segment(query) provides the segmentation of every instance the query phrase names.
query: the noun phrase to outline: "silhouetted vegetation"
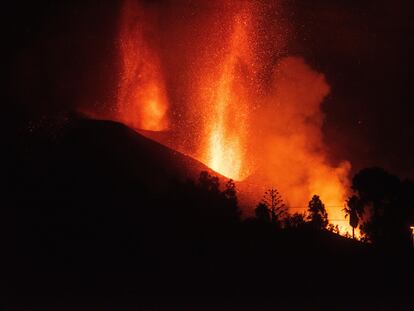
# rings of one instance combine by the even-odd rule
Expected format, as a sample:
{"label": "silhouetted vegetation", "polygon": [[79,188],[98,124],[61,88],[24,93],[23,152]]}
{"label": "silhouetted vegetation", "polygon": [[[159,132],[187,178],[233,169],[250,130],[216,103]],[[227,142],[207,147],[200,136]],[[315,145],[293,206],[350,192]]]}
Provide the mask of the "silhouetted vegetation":
{"label": "silhouetted vegetation", "polygon": [[304,228],[306,225],[306,219],[305,221],[306,216],[305,214],[299,213],[295,213],[293,214],[288,214],[286,218],[285,219],[284,224],[285,228],[291,228],[295,229]]}
{"label": "silhouetted vegetation", "polygon": [[[412,269],[413,253],[408,251],[403,257],[395,257],[393,252],[380,253],[376,246],[402,238],[413,222],[413,182],[398,180],[376,170],[361,171],[354,179],[355,196],[349,199],[346,211],[353,227],[359,228],[371,243],[364,243],[338,235],[338,227],[327,223],[327,213],[321,200],[316,194],[301,213],[289,213],[280,193],[274,188],[268,190],[255,209],[255,218],[242,217],[236,183],[217,176],[197,162],[176,153],[116,123],[100,121],[75,120],[62,130],[60,138],[51,140],[31,135],[15,158],[14,174],[9,183],[11,200],[1,211],[4,270],[2,277],[9,292],[31,294],[62,291],[97,294],[104,290],[120,295],[129,292],[144,294],[249,294],[270,295],[276,292],[290,292],[299,287],[305,292],[336,292],[355,287],[355,270],[364,283],[361,288],[376,291],[403,291],[408,289],[399,282],[414,276]],[[321,270],[337,276],[340,282],[334,287],[321,276]],[[373,218],[369,218],[370,209],[374,210]],[[184,169],[192,174],[180,175]],[[395,243],[392,248],[406,245]]]}
{"label": "silhouetted vegetation", "polygon": [[287,208],[283,201],[281,196],[277,189],[271,188],[266,191],[261,202],[257,206],[255,211],[256,217],[260,220],[267,222],[269,221],[276,226],[280,227],[282,223],[282,219],[287,216]]}
{"label": "silhouetted vegetation", "polygon": [[316,229],[323,229],[327,227],[328,223],[328,215],[325,209],[325,207],[321,200],[319,196],[315,195],[314,195],[308,205],[308,210],[307,208],[308,214],[307,219],[312,227]]}
{"label": "silhouetted vegetation", "polygon": [[[327,228],[327,230],[331,232],[336,234],[340,234],[340,232],[339,225],[337,224],[335,225],[331,223],[328,223]],[[348,237],[350,236],[346,235],[344,236]]]}
{"label": "silhouetted vegetation", "polygon": [[270,212],[267,206],[263,203],[259,203],[255,209],[255,215],[258,220],[262,222],[269,223],[271,222]]}
{"label": "silhouetted vegetation", "polygon": [[363,211],[363,207],[358,197],[354,195],[347,200],[347,205],[344,209],[345,213],[345,217],[349,217],[349,223],[352,228],[352,238],[355,238],[355,230],[358,226],[359,222],[359,218],[361,215]]}
{"label": "silhouetted vegetation", "polygon": [[360,230],[366,240],[378,245],[395,248],[411,247],[410,243],[411,235],[409,227],[413,220],[413,210],[414,202],[413,198],[414,190],[413,183],[408,181],[401,182],[398,177],[393,175],[378,167],[363,169],[353,177],[352,183],[352,187],[356,194],[349,199],[347,211],[352,217],[354,225],[357,217],[363,220],[360,225]]}

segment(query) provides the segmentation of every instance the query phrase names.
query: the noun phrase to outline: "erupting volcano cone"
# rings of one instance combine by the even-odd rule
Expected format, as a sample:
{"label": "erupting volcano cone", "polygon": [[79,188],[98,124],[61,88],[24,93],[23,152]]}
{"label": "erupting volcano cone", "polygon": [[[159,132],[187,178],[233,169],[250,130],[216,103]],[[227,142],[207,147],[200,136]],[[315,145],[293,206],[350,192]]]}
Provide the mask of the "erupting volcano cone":
{"label": "erupting volcano cone", "polygon": [[[163,131],[157,140],[200,161],[218,173],[238,181],[247,180],[250,202],[259,202],[264,189],[275,187],[281,192],[286,203],[295,211],[304,212],[312,196],[316,194],[320,196],[326,207],[332,223],[338,224],[343,232],[352,230],[342,211],[349,187],[348,173],[351,165],[346,161],[332,162],[322,129],[324,117],[321,106],[331,87],[323,74],[312,69],[303,58],[286,56],[285,31],[276,19],[269,22],[269,14],[276,18],[277,5],[265,5],[261,2],[205,1],[196,6],[171,6],[169,11],[156,12],[150,5],[139,5],[139,1],[126,0],[121,13],[120,44],[121,70],[117,106],[118,114],[113,118],[140,130]],[[169,22],[164,24],[158,20],[161,16]]]}

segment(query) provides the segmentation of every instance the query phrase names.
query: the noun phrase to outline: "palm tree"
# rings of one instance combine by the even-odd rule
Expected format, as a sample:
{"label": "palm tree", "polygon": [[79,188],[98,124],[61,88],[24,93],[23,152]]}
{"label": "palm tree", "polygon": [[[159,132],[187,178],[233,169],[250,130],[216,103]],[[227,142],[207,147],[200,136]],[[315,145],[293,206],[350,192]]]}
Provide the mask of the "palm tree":
{"label": "palm tree", "polygon": [[349,217],[349,224],[351,225],[352,229],[352,236],[353,240],[355,238],[355,234],[354,232],[357,227],[359,223],[359,219],[358,215],[360,214],[362,209],[362,205],[360,200],[356,195],[352,195],[347,201],[347,206],[343,209],[345,212],[345,217]]}

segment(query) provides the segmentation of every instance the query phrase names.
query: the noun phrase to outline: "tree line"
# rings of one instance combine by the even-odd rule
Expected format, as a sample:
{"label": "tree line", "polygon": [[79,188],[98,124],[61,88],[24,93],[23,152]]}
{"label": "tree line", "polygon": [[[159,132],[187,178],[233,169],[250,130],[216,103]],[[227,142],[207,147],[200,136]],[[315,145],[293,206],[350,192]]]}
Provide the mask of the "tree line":
{"label": "tree line", "polygon": [[[361,170],[352,178],[351,194],[346,201],[343,211],[352,229],[352,235],[345,233],[348,238],[355,238],[355,230],[359,228],[361,241],[388,247],[397,248],[412,247],[412,233],[410,227],[414,225],[414,182],[409,180],[401,180],[378,166]],[[327,230],[339,234],[338,225],[329,224],[328,215],[325,206],[320,197],[316,194],[312,197],[303,213],[289,213],[288,207],[285,203],[281,194],[275,187],[266,190],[261,201],[257,205],[254,210],[254,217],[247,220],[271,225],[278,229],[296,229]],[[229,180],[219,196],[230,202],[223,204],[231,207],[237,218],[241,216],[237,203],[237,190],[233,181]],[[206,172],[202,172],[200,176],[199,185],[202,189],[219,194],[219,178],[210,175]]]}

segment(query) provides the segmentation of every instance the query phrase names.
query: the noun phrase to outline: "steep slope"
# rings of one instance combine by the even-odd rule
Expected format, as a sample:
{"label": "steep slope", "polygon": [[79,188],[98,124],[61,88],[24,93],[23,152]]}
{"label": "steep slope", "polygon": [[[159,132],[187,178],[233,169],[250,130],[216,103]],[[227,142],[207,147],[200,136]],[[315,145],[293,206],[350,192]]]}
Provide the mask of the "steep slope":
{"label": "steep slope", "polygon": [[9,186],[15,193],[30,193],[41,198],[50,197],[62,197],[63,193],[88,195],[94,193],[104,194],[109,192],[118,193],[139,192],[139,188],[161,190],[172,180],[184,181],[188,179],[196,180],[202,170],[214,173],[210,169],[198,161],[162,145],[121,124],[111,121],[93,120],[81,118],[73,118],[58,127],[50,127],[46,130],[34,132],[25,137],[17,151],[13,161]]}

